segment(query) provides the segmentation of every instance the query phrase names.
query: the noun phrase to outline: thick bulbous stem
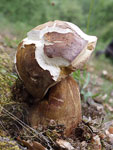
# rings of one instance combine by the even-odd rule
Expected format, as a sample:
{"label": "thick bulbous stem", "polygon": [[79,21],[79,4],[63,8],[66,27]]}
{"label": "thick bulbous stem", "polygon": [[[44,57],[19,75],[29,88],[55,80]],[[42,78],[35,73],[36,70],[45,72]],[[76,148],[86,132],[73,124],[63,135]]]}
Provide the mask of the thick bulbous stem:
{"label": "thick bulbous stem", "polygon": [[31,109],[29,118],[32,126],[33,127],[35,127],[41,125],[44,127],[48,126],[50,120],[54,120],[59,123],[57,124],[62,124],[65,126],[65,130],[64,132],[66,136],[70,135],[73,130],[74,129],[75,129],[77,125],[81,120],[81,108],[80,95],[79,88],[76,82],[72,77],[68,76],[68,77],[59,82],[59,83],[50,89],[47,96],[40,102],[36,105],[36,103]]}

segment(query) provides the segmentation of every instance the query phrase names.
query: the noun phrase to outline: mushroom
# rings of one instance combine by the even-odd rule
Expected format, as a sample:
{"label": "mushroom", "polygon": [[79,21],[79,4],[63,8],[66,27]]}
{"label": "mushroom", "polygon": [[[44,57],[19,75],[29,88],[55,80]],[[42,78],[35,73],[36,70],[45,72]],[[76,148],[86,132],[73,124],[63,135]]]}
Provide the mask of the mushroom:
{"label": "mushroom", "polygon": [[49,88],[53,86],[58,82],[65,78],[72,72],[77,69],[78,69],[82,68],[84,64],[89,57],[93,51],[95,47],[97,39],[95,36],[91,36],[87,35],[80,30],[77,26],[69,22],[61,21],[56,21],[52,22],[48,22],[44,24],[40,25],[28,32],[27,37],[19,44],[17,53],[15,61],[18,74],[23,81],[27,90],[37,99],[37,101],[43,98],[47,92]]}
{"label": "mushroom", "polygon": [[74,71],[82,68],[90,56],[94,49],[96,45],[97,37],[88,35],[81,31],[79,27],[69,22],[55,20],[54,22],[51,21],[44,24],[40,25],[28,32],[27,37],[19,44],[15,60],[17,73],[23,82],[25,86],[28,91],[36,100],[37,104],[31,108],[30,117],[30,121],[32,126],[37,126],[41,124],[45,126],[48,124],[48,120],[52,119],[64,124],[66,126],[65,133],[68,136],[72,131],[73,127],[76,127],[79,122],[80,122],[81,118],[80,95],[76,81],[72,77],[68,76]]}

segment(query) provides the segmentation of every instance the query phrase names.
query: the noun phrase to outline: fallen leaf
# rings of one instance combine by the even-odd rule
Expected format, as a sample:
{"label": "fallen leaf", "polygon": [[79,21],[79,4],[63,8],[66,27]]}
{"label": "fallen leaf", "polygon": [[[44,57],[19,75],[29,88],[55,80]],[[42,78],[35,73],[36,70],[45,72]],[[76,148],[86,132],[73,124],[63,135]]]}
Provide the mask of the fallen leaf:
{"label": "fallen leaf", "polygon": [[110,134],[113,134],[113,127],[111,126],[110,126],[108,131],[109,131]]}
{"label": "fallen leaf", "polygon": [[97,134],[96,136],[93,136],[92,141],[96,146],[96,148],[95,146],[96,150],[101,150],[101,143],[100,138]]}
{"label": "fallen leaf", "polygon": [[98,111],[101,110],[103,110],[103,105],[99,104],[95,102],[94,101],[94,100],[90,98],[89,97],[88,102],[91,106],[96,107]]}
{"label": "fallen leaf", "polygon": [[111,112],[113,112],[113,108],[108,104],[104,104],[105,107]]}
{"label": "fallen leaf", "polygon": [[48,150],[46,148],[39,143],[35,141],[33,143],[33,150]]}
{"label": "fallen leaf", "polygon": [[113,144],[113,134],[110,133],[109,130],[106,130],[105,132],[108,137],[109,137],[109,141]]}
{"label": "fallen leaf", "polygon": [[58,139],[57,138],[56,143],[62,148],[64,148],[68,150],[74,150],[74,147],[68,142],[64,140]]}
{"label": "fallen leaf", "polygon": [[109,122],[104,123],[104,127],[103,128],[105,132],[105,133],[109,139],[109,140],[113,145],[113,120],[111,121],[107,121]]}
{"label": "fallen leaf", "polygon": [[28,148],[28,150],[48,150],[46,148],[39,143],[35,141],[31,142],[30,142],[23,140],[21,140],[18,136],[17,140],[22,143],[22,144]]}

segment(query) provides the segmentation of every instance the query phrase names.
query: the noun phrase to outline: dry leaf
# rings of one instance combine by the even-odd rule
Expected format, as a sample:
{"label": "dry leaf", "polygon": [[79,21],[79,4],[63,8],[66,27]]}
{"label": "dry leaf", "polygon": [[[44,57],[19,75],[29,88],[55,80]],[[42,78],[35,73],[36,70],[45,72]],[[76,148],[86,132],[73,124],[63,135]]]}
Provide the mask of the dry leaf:
{"label": "dry leaf", "polygon": [[33,143],[33,150],[48,150],[46,148],[39,143],[35,141]]}
{"label": "dry leaf", "polygon": [[113,134],[113,127],[111,126],[110,126],[108,131],[109,131],[110,134]]}
{"label": "dry leaf", "polygon": [[17,140],[22,143],[22,144],[28,148],[28,150],[48,150],[46,148],[39,143],[35,141],[31,142],[30,142],[23,140],[21,140],[18,136]]}
{"label": "dry leaf", "polygon": [[99,104],[95,102],[94,101],[94,100],[90,98],[89,97],[88,102],[91,106],[96,107],[98,111],[103,110],[103,105]]}
{"label": "dry leaf", "polygon": [[101,150],[101,144],[100,139],[98,135],[94,136],[92,140],[93,142],[96,146],[96,148],[95,146],[96,150]]}
{"label": "dry leaf", "polygon": [[57,139],[56,143],[62,148],[64,148],[68,150],[74,150],[74,147],[68,142],[64,140],[58,139]]}
{"label": "dry leaf", "polygon": [[105,134],[109,137],[109,141],[113,144],[113,120],[111,121],[107,121],[109,122],[104,123],[104,127],[103,128],[105,132]]}
{"label": "dry leaf", "polygon": [[113,108],[108,104],[104,104],[105,107],[111,112],[113,112]]}
{"label": "dry leaf", "polygon": [[108,137],[109,137],[109,141],[113,144],[113,134],[110,133],[109,130],[106,130],[105,132]]}

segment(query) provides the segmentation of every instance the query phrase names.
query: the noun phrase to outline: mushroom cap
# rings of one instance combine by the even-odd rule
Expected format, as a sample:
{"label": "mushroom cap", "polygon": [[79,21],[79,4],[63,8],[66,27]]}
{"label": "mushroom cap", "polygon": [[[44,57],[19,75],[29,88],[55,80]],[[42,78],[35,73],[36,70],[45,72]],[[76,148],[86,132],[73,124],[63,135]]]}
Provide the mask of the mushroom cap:
{"label": "mushroom cap", "polygon": [[71,133],[76,127],[81,120],[81,108],[80,95],[79,88],[76,82],[72,77],[68,76],[68,77],[64,79],[57,84],[49,90],[48,95],[49,96],[45,96],[45,97],[41,102],[36,105],[36,104],[32,107],[30,112],[29,115],[29,120],[31,124],[32,127],[39,127],[40,125],[44,127],[47,127],[49,124],[51,120],[53,120],[59,124],[60,124],[64,125],[65,129],[64,134],[67,136],[71,134]]}
{"label": "mushroom cap", "polygon": [[77,26],[69,22],[62,21],[58,21],[58,20],[53,22],[51,21],[44,24],[40,25],[28,32],[27,37],[19,44],[17,52],[15,61],[16,65],[16,69],[18,74],[23,81],[27,90],[35,97],[39,99],[43,98],[46,93],[47,93],[48,89],[64,78],[65,78],[72,72],[77,69],[78,69],[82,68],[90,56],[94,49],[96,44],[97,39],[95,36],[91,36],[87,35],[80,30]]}

